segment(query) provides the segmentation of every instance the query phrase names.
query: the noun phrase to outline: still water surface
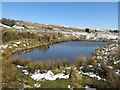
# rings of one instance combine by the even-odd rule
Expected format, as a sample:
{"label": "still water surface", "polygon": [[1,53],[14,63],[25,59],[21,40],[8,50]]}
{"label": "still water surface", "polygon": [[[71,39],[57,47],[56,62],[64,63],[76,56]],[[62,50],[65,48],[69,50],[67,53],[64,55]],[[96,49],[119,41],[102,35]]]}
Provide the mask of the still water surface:
{"label": "still water surface", "polygon": [[11,57],[17,57],[27,59],[25,58],[30,58],[34,61],[46,60],[55,59],[67,60],[71,60],[71,61],[76,59],[76,58],[80,56],[84,56],[88,57],[92,55],[93,52],[94,54],[95,49],[101,46],[109,44],[109,42],[100,42],[84,41],[70,41],[72,42],[67,42],[59,43],[52,45],[48,46],[50,47],[45,47],[37,48],[33,50],[30,52],[24,53],[26,52],[24,52],[20,54],[15,54]]}

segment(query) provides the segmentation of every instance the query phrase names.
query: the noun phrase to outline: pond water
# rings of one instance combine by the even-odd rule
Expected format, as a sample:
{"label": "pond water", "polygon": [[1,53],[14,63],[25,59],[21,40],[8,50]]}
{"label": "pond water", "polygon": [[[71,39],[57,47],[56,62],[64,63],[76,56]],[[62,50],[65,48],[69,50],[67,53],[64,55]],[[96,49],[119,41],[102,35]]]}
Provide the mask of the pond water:
{"label": "pond water", "polygon": [[101,46],[109,44],[111,42],[100,42],[84,41],[70,41],[72,42],[67,42],[59,43],[52,45],[51,45],[48,47],[42,47],[31,50],[33,51],[27,52],[23,52],[20,54],[15,54],[11,57],[15,57],[24,58],[22,59],[30,58],[34,61],[50,60],[52,59],[57,60],[55,59],[59,60],[57,59],[65,60],[69,60],[71,61],[76,59],[77,57],[82,56],[90,57],[92,54],[93,52],[94,54],[95,49]]}

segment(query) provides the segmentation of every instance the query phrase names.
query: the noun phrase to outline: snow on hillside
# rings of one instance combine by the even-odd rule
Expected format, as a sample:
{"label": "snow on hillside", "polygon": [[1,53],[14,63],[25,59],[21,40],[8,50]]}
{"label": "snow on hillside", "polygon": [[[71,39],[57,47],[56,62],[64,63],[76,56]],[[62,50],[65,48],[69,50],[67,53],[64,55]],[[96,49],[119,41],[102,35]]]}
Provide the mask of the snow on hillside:
{"label": "snow on hillside", "polygon": [[[12,27],[16,29],[26,29],[24,27],[15,25]],[[0,27],[9,28],[13,28],[9,26],[7,25],[5,25],[1,23],[0,22]]]}
{"label": "snow on hillside", "polygon": [[26,29],[24,27],[15,25],[14,24],[13,28],[20,29]]}
{"label": "snow on hillside", "polygon": [[[118,37],[119,33],[109,32],[109,30],[94,28],[89,28],[90,32],[86,32],[84,27],[81,32],[81,30],[79,27],[80,30],[76,31],[75,30],[74,32],[75,28],[71,28],[73,27],[59,25],[59,27],[53,27],[58,25],[55,25],[51,26],[47,24],[42,24],[26,22],[17,22],[16,25],[15,25],[12,27],[5,25],[0,23],[0,26],[3,27],[7,28],[11,28],[20,29],[18,30],[22,32],[22,30],[26,28],[26,32],[27,31],[34,33],[41,32],[45,32],[44,28],[46,29],[47,27],[48,31],[46,32],[59,32],[65,36],[67,38],[73,37],[78,38],[84,39],[97,40],[118,40]],[[67,27],[68,28],[63,28],[63,27]],[[39,31],[37,30],[35,29],[39,29]],[[22,26],[24,25],[25,27]],[[48,30],[50,29],[51,31]],[[96,32],[94,31],[97,30]],[[78,29],[77,27],[76,29]],[[30,29],[32,30],[29,30]]]}
{"label": "snow on hillside", "polygon": [[107,33],[102,32],[94,33],[80,32],[73,32],[75,31],[69,32],[61,31],[61,34],[62,32],[64,36],[67,37],[73,36],[79,38],[92,39],[94,40],[99,39],[105,39],[110,40],[110,39],[114,40],[118,39],[118,34],[114,34],[109,32]]}
{"label": "snow on hillside", "polygon": [[12,27],[5,25],[1,23],[0,22],[0,27],[8,28],[12,28]]}

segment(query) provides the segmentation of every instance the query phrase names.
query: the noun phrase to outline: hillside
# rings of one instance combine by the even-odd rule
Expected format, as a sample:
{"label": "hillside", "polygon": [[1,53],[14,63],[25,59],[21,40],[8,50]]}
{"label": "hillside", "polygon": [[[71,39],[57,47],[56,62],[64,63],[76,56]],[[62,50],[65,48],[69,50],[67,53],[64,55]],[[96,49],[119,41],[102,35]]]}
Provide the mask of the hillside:
{"label": "hillside", "polygon": [[[13,35],[11,36],[15,39],[10,39],[4,40],[5,38],[3,38],[3,43],[4,42],[10,41],[16,39],[15,40],[19,39],[19,33],[20,33],[20,37],[22,37],[25,35],[21,35],[21,33],[31,32],[29,33],[33,35],[29,35],[29,37],[24,37],[27,38],[34,38],[34,35],[32,34],[36,34],[36,37],[40,38],[41,37],[45,35],[45,34],[52,37],[59,38],[60,38],[61,35],[61,38],[77,38],[82,39],[99,40],[117,40],[118,38],[118,36],[120,32],[116,30],[111,30],[97,29],[81,28],[77,28],[65,26],[51,25],[45,24],[35,23],[23,21],[15,20],[11,20],[11,21],[7,19],[5,19],[4,22],[0,23],[0,27],[2,27],[3,35],[3,37],[5,37],[5,35]],[[11,32],[9,33],[5,34],[7,33],[5,32]],[[11,27],[11,23],[13,24]],[[15,33],[16,31],[18,33]],[[14,35],[11,34],[13,34],[14,32]]]}
{"label": "hillside", "polygon": [[[2,42],[0,44],[0,50],[2,57],[2,66],[3,64],[2,73],[2,84],[3,88],[36,88],[66,88],[70,89],[77,88],[82,88],[87,89],[85,88],[94,89],[109,88],[113,88],[117,89],[120,88],[119,82],[120,74],[120,51],[118,47],[119,47],[120,43],[118,42],[119,38],[118,36],[120,32],[117,30],[107,30],[83,28],[77,28],[65,26],[53,25],[43,24],[24,21],[5,19],[0,24],[1,34],[2,38]],[[97,48],[91,57],[80,57],[75,60],[74,59],[74,63],[70,63],[69,61],[65,60],[64,61],[56,59],[55,60],[39,61],[34,61],[29,58],[28,59],[14,58],[12,56],[13,54],[18,53],[18,54],[23,53],[29,52],[38,47],[50,47],[50,45],[57,43],[63,42],[67,42],[68,41],[100,41],[100,43],[104,41],[105,42],[110,42],[108,45]]]}

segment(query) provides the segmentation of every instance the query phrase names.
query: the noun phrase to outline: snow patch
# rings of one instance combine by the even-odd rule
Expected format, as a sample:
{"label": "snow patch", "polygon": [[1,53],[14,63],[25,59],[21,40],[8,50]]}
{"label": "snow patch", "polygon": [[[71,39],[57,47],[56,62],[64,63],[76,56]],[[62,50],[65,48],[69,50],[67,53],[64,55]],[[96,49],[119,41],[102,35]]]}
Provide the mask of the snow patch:
{"label": "snow patch", "polygon": [[77,67],[75,67],[74,70],[77,70]]}
{"label": "snow patch", "polygon": [[113,67],[111,66],[106,66],[110,69],[113,69]]}
{"label": "snow patch", "polygon": [[120,63],[120,60],[116,61],[113,63],[116,64]]}
{"label": "snow patch", "polygon": [[116,72],[115,73],[119,75],[120,75],[120,70],[116,70]]}
{"label": "snow patch", "polygon": [[65,67],[65,69],[71,69],[71,67]]}
{"label": "snow patch", "polygon": [[91,65],[87,65],[91,68],[94,66]]}
{"label": "snow patch", "polygon": [[22,72],[26,75],[28,75],[30,73],[26,70],[22,70]]}
{"label": "snow patch", "polygon": [[25,85],[27,84],[23,83],[24,88],[29,88],[31,86],[29,85]]}
{"label": "snow patch", "polygon": [[13,46],[17,47],[17,44],[13,44]]}
{"label": "snow patch", "polygon": [[0,49],[6,49],[8,46],[9,45],[0,45]]}
{"label": "snow patch", "polygon": [[91,88],[91,87],[87,85],[86,84],[84,88],[86,88],[86,90],[97,90],[95,88]]}
{"label": "snow patch", "polygon": [[41,85],[42,84],[36,83],[33,85],[37,88],[39,88]]}
{"label": "snow patch", "polygon": [[19,65],[16,66],[19,68],[23,68],[23,66]]}
{"label": "snow patch", "polygon": [[8,28],[12,28],[9,26],[5,25],[1,23],[0,22],[0,26],[3,27]]}
{"label": "snow patch", "polygon": [[20,29],[24,29],[24,27],[15,25],[14,24],[13,28]]}
{"label": "snow patch", "polygon": [[16,42],[16,44],[19,44],[23,42],[21,42]]}
{"label": "snow patch", "polygon": [[78,71],[78,74],[81,74],[86,75],[92,78],[95,78],[99,80],[103,80],[102,79],[101,77],[97,75],[92,72],[88,72],[84,73],[83,71]]}
{"label": "snow patch", "polygon": [[68,87],[69,88],[71,88],[69,84]]}
{"label": "snow patch", "polygon": [[31,78],[37,81],[51,80],[62,79],[68,79],[69,78],[69,74],[67,75],[63,74],[65,73],[61,73],[54,75],[54,73],[50,70],[47,72],[42,74],[38,72],[36,72],[36,73],[31,75]]}

